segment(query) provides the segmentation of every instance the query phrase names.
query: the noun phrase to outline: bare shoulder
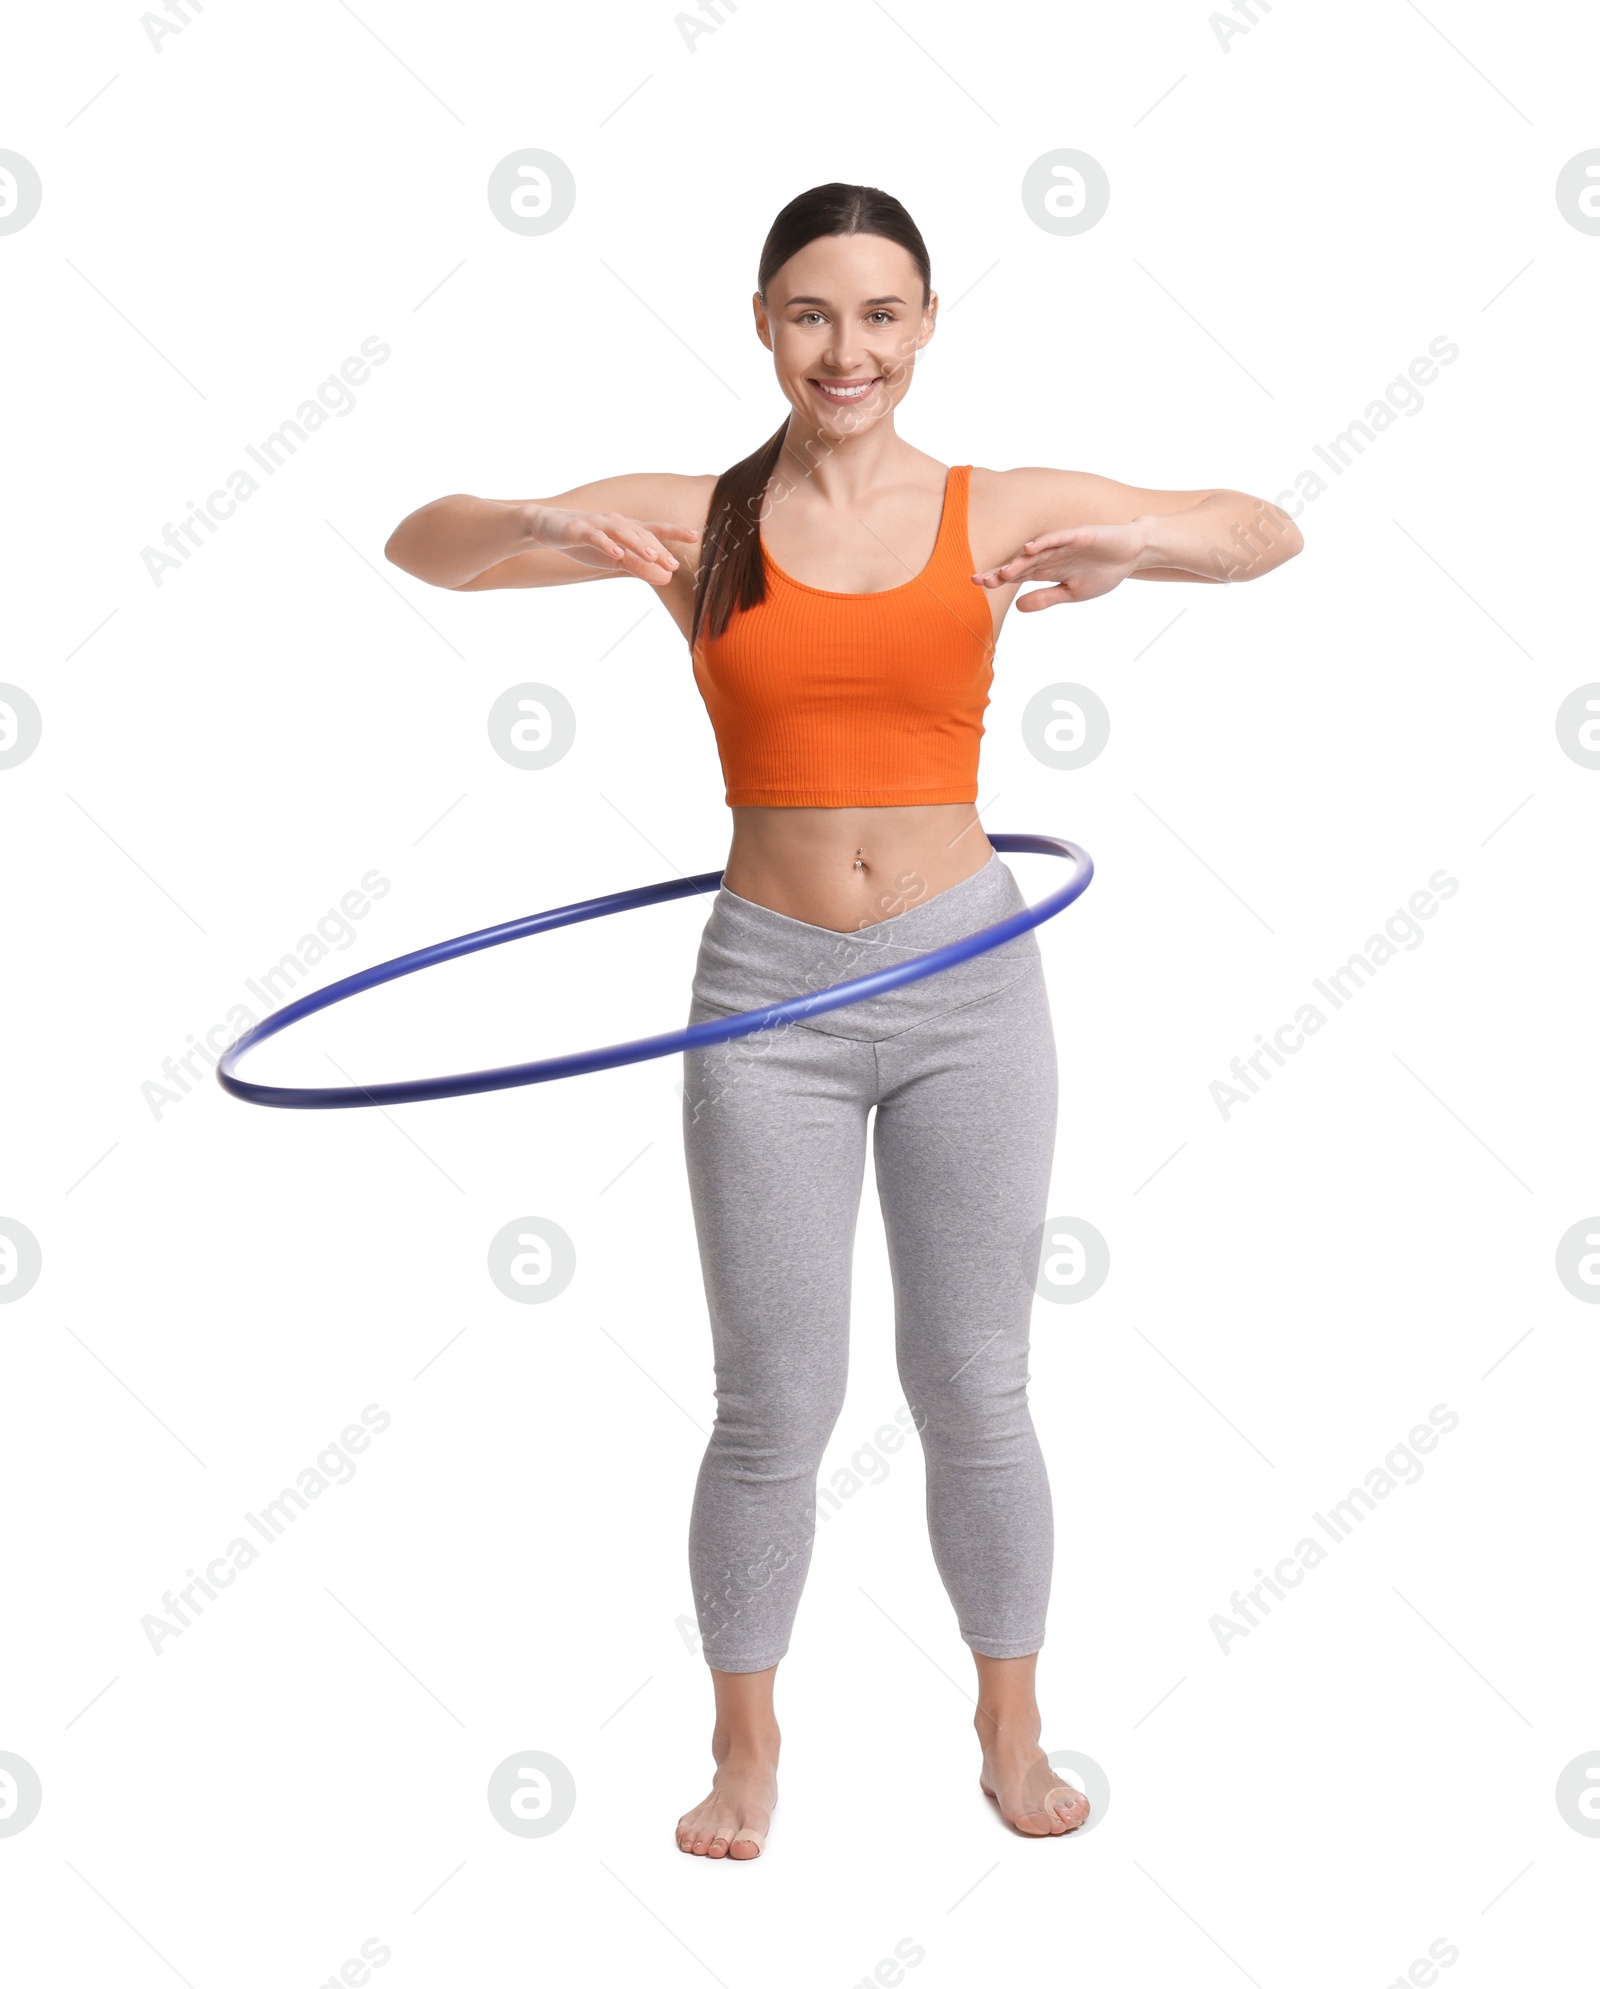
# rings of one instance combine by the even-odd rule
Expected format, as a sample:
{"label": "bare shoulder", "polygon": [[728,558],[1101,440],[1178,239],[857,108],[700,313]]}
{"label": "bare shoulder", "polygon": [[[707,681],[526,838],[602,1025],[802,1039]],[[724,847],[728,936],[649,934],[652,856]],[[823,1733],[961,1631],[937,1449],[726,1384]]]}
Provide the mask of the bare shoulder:
{"label": "bare shoulder", "polygon": [[1001,470],[973,467],[970,482],[970,536],[979,571],[1006,558],[1027,540],[1041,533],[1074,525],[1123,523],[1141,515],[1160,515],[1191,507],[1210,494],[1208,489],[1169,490],[1133,485],[1091,472],[1032,466]]}

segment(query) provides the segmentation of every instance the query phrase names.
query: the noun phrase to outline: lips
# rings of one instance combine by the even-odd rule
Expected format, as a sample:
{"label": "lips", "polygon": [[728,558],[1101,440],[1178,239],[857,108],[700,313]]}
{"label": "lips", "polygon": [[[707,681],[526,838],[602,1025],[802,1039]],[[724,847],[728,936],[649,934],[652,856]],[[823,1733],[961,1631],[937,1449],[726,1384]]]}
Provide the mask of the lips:
{"label": "lips", "polygon": [[881,381],[881,376],[872,376],[867,378],[838,381],[827,381],[813,379],[808,382],[824,400],[834,405],[847,406],[865,400]]}

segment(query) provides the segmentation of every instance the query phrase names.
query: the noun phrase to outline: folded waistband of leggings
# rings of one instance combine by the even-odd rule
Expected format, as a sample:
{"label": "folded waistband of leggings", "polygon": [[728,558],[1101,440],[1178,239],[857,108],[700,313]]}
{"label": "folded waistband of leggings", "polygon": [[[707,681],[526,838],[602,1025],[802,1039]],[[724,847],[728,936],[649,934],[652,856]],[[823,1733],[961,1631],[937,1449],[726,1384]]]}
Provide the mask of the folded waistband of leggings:
{"label": "folded waistband of leggings", "polygon": [[[797,920],[719,888],[702,936],[693,987],[695,996],[715,1006],[737,1010],[759,1007],[832,986],[960,940],[1023,909],[1027,902],[1008,866],[994,852],[984,866],[955,885],[899,913],[847,933]],[[970,1000],[1005,985],[1039,960],[1039,949],[1031,929],[991,950],[927,978],[812,1019],[805,1024],[836,1033],[876,1038],[958,1001]]]}

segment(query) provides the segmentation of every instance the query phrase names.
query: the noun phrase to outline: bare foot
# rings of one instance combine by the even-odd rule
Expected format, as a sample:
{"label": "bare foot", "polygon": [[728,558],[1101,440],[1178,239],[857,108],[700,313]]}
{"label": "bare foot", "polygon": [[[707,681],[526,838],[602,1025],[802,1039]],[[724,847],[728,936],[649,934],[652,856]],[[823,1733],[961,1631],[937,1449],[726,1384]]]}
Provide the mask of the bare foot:
{"label": "bare foot", "polygon": [[679,1849],[692,1855],[745,1861],[761,1855],[776,1799],[775,1751],[731,1754],[717,1767],[710,1796],[679,1819],[676,1834]]}
{"label": "bare foot", "polygon": [[1040,1837],[1065,1834],[1084,1825],[1090,1808],[1087,1798],[1052,1769],[1045,1754],[1036,1742],[1001,1737],[986,1742],[979,1787],[996,1800],[1005,1821],[1021,1834]]}

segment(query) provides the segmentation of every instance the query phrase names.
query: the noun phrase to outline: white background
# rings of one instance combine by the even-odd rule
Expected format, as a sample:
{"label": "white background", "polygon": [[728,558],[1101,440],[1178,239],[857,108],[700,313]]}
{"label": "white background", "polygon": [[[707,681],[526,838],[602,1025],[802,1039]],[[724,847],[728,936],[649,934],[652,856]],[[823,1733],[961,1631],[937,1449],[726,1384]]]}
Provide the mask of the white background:
{"label": "white background", "polygon": [[[1444,1942],[1449,1984],[1569,1979],[1590,1961],[1599,1841],[1568,1826],[1554,1799],[1560,1769],[1599,1745],[1592,1562],[1597,1314],[1557,1280],[1557,1240],[1594,1213],[1595,775],[1559,749],[1556,708],[1592,678],[1593,307],[1600,243],[1557,211],[1558,170],[1595,144],[1593,23],[1442,0],[1353,11],[1281,4],[1224,49],[1203,5],[978,11],[940,3],[834,10],[749,0],[691,49],[669,5],[268,8],[214,0],[155,51],[136,7],[96,2],[11,23],[0,135],[43,179],[39,216],[0,244],[7,355],[6,678],[39,704],[43,743],[0,781],[9,964],[0,1213],[39,1238],[43,1275],[0,1319],[6,1608],[0,1740],[42,1779],[38,1819],[0,1844],[8,1975],[27,1984],[321,1985],[367,1940],[391,1951],[375,1981],[854,1985],[909,1940],[918,1988],[1058,1970],[1106,1983],[1387,1985]],[[769,435],[785,411],[749,317],[761,237],[795,192],[836,177],[888,187],[922,225],[946,310],[899,425],[941,461],[1079,467],[1138,483],[1277,494],[1441,335],[1460,356],[1301,516],[1304,555],[1249,587],[1134,585],[1006,627],[980,774],[985,825],[1079,839],[1100,867],[1082,903],[1041,932],[1065,1078],[1052,1207],[1104,1232],[1112,1274],[1088,1304],[1036,1306],[1033,1402],[1056,1489],[1057,1584],[1040,1677],[1046,1744],[1098,1762],[1112,1802],[1087,1836],[1022,1842],[977,1792],[968,1657],[929,1559],[914,1451],[823,1527],[780,1695],[784,1791],[766,1856],[734,1870],[679,1855],[671,1826],[707,1786],[710,1689],[692,1645],[684,1531],[711,1407],[709,1341],[680,1151],[675,1061],[385,1114],[263,1112],[200,1083],[156,1114],[143,1090],[372,868],[392,885],[308,986],[476,925],[722,862],[728,829],[712,736],[679,635],[640,583],[457,597],[387,567],[380,548],[400,516],[443,491],[537,498],[621,470],[718,471]],[[678,1026],[705,907],[689,901],[545,938],[330,1015],[261,1058],[257,1074],[318,1083],[474,1067]],[[1441,867],[1460,891],[1259,1095],[1224,1119],[1207,1090]],[[155,1654],[140,1623],[373,1402],[391,1427],[207,1612]],[[326,427],[158,588],[140,557],[372,335],[393,353]],[[1460,1424],[1315,1572],[1224,1654],[1211,1623],[1440,1403]],[[871,1186],[860,1228],[852,1380],[825,1480],[896,1410],[887,1270]],[[489,750],[488,706],[527,680],[558,686],[579,715],[575,748],[547,772],[516,770]],[[1088,684],[1111,709],[1109,748],[1076,774],[1042,766],[1018,733],[1027,699],[1053,683]],[[501,1829],[484,1796],[494,1766],[525,1748],[555,1755],[577,1780],[572,1820],[534,1841]],[[513,1305],[486,1275],[489,1237],[524,1215],[561,1224],[579,1268],[548,1306]],[[495,163],[535,145],[572,167],[576,211],[547,237],[509,232],[484,197]],[[1106,167],[1110,212],[1078,238],[1037,227],[1018,192],[1032,161],[1071,145]],[[1030,898],[1059,882],[1058,864],[1010,858]]]}

